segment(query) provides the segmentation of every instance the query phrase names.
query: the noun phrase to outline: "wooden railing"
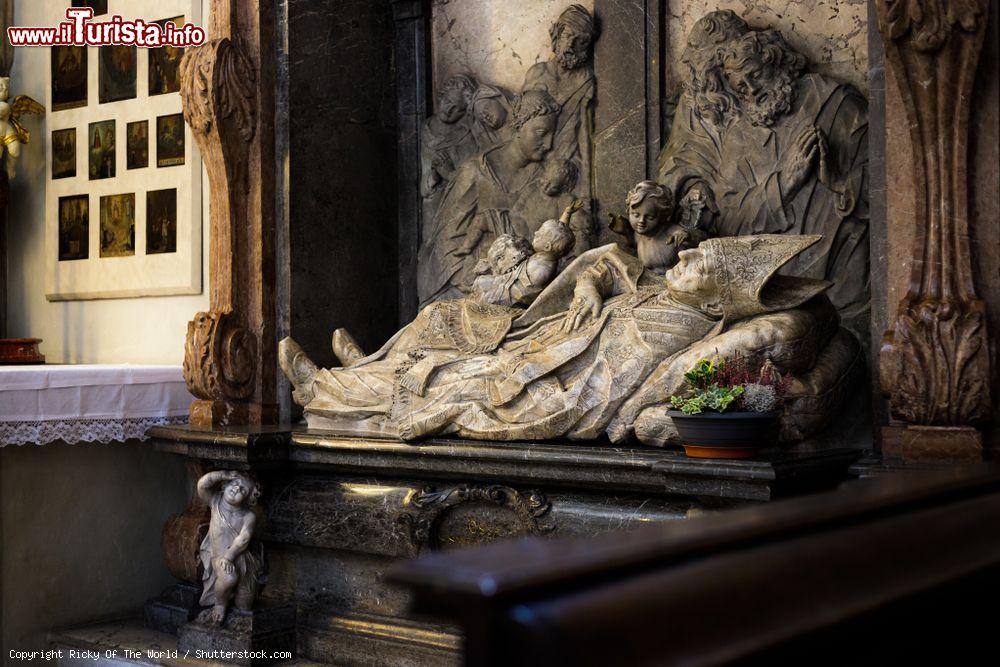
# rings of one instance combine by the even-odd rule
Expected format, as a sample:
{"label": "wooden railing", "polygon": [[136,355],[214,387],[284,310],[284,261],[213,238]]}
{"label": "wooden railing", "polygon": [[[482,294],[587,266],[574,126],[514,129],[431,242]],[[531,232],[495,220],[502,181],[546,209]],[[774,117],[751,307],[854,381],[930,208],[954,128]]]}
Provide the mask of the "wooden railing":
{"label": "wooden railing", "polygon": [[654,525],[625,534],[574,540],[529,539],[477,549],[429,555],[397,568],[392,578],[413,588],[417,613],[431,613],[460,625],[466,634],[466,665],[697,665],[742,664],[839,665],[928,663],[961,664],[976,651],[992,651],[990,609],[1000,587],[1000,468],[979,466],[959,471],[902,475],[851,483],[836,492],[703,516],[689,521]]}

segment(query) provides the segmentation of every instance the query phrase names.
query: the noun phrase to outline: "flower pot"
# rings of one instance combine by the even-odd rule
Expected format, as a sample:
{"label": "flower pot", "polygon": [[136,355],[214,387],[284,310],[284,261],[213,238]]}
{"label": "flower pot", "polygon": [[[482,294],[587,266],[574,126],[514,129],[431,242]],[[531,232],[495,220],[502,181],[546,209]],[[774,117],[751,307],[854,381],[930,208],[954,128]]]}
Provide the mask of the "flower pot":
{"label": "flower pot", "polygon": [[729,412],[725,413],[711,412],[689,415],[671,409],[668,413],[677,429],[683,443],[687,455],[694,458],[750,458],[759,450],[776,441],[776,427],[780,411],[774,411],[766,413],[746,412]]}

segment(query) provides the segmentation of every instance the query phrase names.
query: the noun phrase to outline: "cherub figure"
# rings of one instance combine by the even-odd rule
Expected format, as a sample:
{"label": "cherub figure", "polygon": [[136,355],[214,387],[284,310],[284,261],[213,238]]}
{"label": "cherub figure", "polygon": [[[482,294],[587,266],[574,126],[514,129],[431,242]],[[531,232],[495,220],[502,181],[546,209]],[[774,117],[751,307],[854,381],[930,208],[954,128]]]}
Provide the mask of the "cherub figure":
{"label": "cherub figure", "polygon": [[13,180],[16,175],[16,163],[20,154],[21,146],[29,143],[30,133],[20,122],[21,116],[28,114],[44,114],[45,108],[30,97],[23,95],[17,96],[12,105],[8,102],[10,91],[10,77],[0,77],[0,137],[2,137],[3,155],[8,179]]}
{"label": "cherub figure", "polygon": [[[583,208],[583,203],[576,200],[569,194],[576,185],[577,173],[576,163],[571,160],[557,160],[546,164],[538,184],[541,194],[553,198],[554,203],[569,197],[568,205],[561,209],[565,217],[567,208],[573,208],[565,222],[574,236],[574,245],[570,249],[575,249],[577,242],[577,232],[574,227],[582,224],[577,219],[581,216],[573,214]],[[484,236],[494,233],[493,221],[487,216],[476,216],[470,223],[463,242],[455,252],[455,257],[464,257],[475,252]],[[480,260],[476,267],[477,275],[486,272],[489,261],[488,256]],[[546,213],[544,209],[536,220],[558,214],[554,212]],[[490,266],[497,276],[507,271],[496,271],[494,266]],[[506,245],[508,252],[512,253],[513,249],[507,240]],[[535,197],[533,202],[542,201],[542,197]],[[501,244],[497,246],[498,253],[505,245]],[[589,243],[583,250],[590,250]]]}
{"label": "cherub figure", "polygon": [[481,301],[506,306],[528,306],[552,280],[558,272],[559,261],[572,250],[575,238],[568,223],[574,213],[582,207],[582,202],[574,201],[563,213],[562,218],[546,220],[536,232],[529,247],[524,239],[507,235],[500,236],[490,248],[487,258],[477,266],[477,272],[486,274],[476,278],[473,285],[473,296]]}
{"label": "cherub figure", "polygon": [[232,471],[215,471],[202,476],[197,485],[198,496],[207,503],[212,511],[208,532],[200,547],[200,556],[204,570],[202,595],[200,601],[203,606],[211,606],[210,621],[219,626],[224,622],[231,601],[239,610],[250,611],[257,595],[262,568],[262,557],[250,549],[256,525],[256,516],[252,509],[261,492],[257,483],[246,474]]}
{"label": "cherub figure", "polygon": [[[626,196],[628,216],[627,221],[623,216],[612,214],[612,229],[618,233],[633,232],[638,258],[647,269],[662,275],[677,263],[679,252],[696,246],[709,237],[704,230],[696,226],[686,227],[671,221],[675,211],[673,194],[668,188],[654,181],[641,181]],[[697,226],[698,218],[687,216],[682,219],[689,224],[692,219]]]}
{"label": "cherub figure", "polygon": [[[577,197],[574,193],[579,180],[579,167],[575,161],[567,159],[551,159],[546,163],[540,182],[541,194],[550,200],[555,207],[550,215],[554,216],[563,212],[567,207],[575,204]],[[574,212],[566,222],[574,236],[574,246],[563,260],[563,265],[594,246],[593,224],[590,212],[581,205],[574,207]],[[545,201],[539,197],[539,201]]]}
{"label": "cherub figure", "polygon": [[475,268],[475,272],[480,278],[487,277],[501,276],[510,273],[519,265],[530,257],[533,251],[532,245],[524,238],[510,234],[503,234],[496,238],[489,248],[485,257],[479,260]]}

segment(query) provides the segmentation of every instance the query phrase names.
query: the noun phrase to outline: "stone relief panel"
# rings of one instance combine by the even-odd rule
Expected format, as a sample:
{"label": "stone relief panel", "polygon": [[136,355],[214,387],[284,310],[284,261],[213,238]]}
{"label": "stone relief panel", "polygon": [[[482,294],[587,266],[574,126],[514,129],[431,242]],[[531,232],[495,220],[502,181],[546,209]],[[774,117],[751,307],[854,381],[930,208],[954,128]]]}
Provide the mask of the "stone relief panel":
{"label": "stone relief panel", "polygon": [[791,46],[806,57],[819,73],[852,85],[862,91],[867,91],[866,75],[868,70],[868,25],[866,0],[667,0],[668,9],[665,72],[667,91],[680,88],[681,71],[679,67],[687,36],[699,18],[714,10],[731,10],[743,18],[752,26],[778,29]]}
{"label": "stone relief panel", "polygon": [[[836,308],[831,331],[842,322],[861,340],[867,339],[869,296],[867,99],[850,79],[823,73],[831,63],[807,39],[801,52],[784,34],[787,15],[755,24],[728,10],[706,11],[669,47],[664,72],[675,72],[681,89],[669,137],[657,162],[651,149],[643,168],[651,172],[624,196],[603,190],[599,208],[592,186],[597,91],[593,61],[598,22],[585,5],[564,4],[541,39],[548,52],[504,85],[474,67],[492,60],[467,45],[491,43],[488,21],[455,47],[457,19],[439,24],[443,4],[435,5],[436,103],[424,127],[421,183],[425,206],[417,274],[421,312],[376,354],[357,361],[338,354],[345,367],[322,370],[291,340],[282,342],[282,363],[312,426],[411,439],[447,433],[482,439],[630,437],[639,412],[663,403],[666,395],[649,390],[621,415],[622,403],[663,360],[641,359],[642,325],[634,342],[616,320],[666,286],[666,307],[690,270],[700,280],[732,259],[724,249],[747,254],[747,264],[768,244],[796,248],[780,262],[783,272],[804,282],[810,297],[825,291]],[[677,316],[688,339],[660,339],[673,353],[713,339],[747,314],[718,312],[715,299],[748,287],[748,281],[721,271],[713,286],[720,294],[689,296],[700,317],[673,311],[636,316],[640,323]],[[594,210],[601,210],[601,225],[618,233],[617,244],[593,250]],[[594,358],[609,362],[599,373],[612,373],[569,390],[567,383],[586,378]],[[564,253],[559,224],[574,233],[574,252]],[[664,17],[671,31],[686,18],[677,13]],[[609,82],[624,75],[611,68],[600,71]],[[786,32],[802,37],[805,18]],[[844,345],[854,367],[857,342]],[[828,349],[829,337],[817,339],[814,352]],[[506,45],[495,52],[512,69]],[[704,271],[692,268],[695,257],[706,257]],[[597,3],[605,18],[617,10]],[[795,328],[782,323],[779,334],[790,335]],[[644,138],[660,134],[647,123]],[[456,58],[448,70],[443,51]],[[797,371],[810,370],[814,356]],[[572,337],[590,327],[586,338]]]}
{"label": "stone relief panel", "polygon": [[715,237],[768,233],[821,235],[823,240],[785,268],[789,274],[833,281],[829,295],[848,327],[866,341],[869,315],[868,107],[866,98],[856,87],[812,70],[808,57],[796,50],[778,29],[754,28],[734,12],[722,9],[699,18],[687,36],[680,59],[682,88],[669,138],[660,158],[658,180],[672,190],[682,216],[696,215]]}
{"label": "stone relief panel", "polygon": [[[463,38],[451,17],[441,25],[452,4],[435,5],[438,70],[452,70],[437,86],[435,110],[424,126],[421,151],[421,194],[423,198],[421,245],[418,258],[418,292],[421,305],[468,294],[493,242],[505,234],[529,240],[547,221],[558,220],[572,207],[566,226],[574,238],[571,249],[562,257],[564,265],[593,245],[591,169],[593,133],[593,106],[596,88],[592,59],[597,30],[591,10],[580,4],[563,5],[540,38],[539,54],[527,68],[515,68],[506,46],[493,53],[471,52],[470,44],[493,44],[482,32],[493,9],[478,7],[476,29]],[[490,78],[499,62],[506,63],[502,79],[506,86]],[[504,30],[523,38],[504,11]],[[511,71],[524,72],[511,80]]]}
{"label": "stone relief panel", "polygon": [[[456,75],[470,73],[506,90],[515,91],[522,85],[525,72],[534,65],[549,60],[552,55],[549,37],[550,28],[564,10],[572,3],[565,0],[520,0],[514,3],[507,0],[432,0],[432,43],[435,90],[439,90],[448,79]],[[580,4],[592,14],[594,9],[594,0],[583,0]]]}

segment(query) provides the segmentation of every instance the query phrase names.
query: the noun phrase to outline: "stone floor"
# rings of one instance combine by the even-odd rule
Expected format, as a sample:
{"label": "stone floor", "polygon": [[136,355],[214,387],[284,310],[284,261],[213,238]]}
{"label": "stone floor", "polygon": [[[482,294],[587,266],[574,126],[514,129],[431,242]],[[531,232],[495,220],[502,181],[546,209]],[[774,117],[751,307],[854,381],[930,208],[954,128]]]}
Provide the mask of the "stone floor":
{"label": "stone floor", "polygon": [[[178,651],[176,637],[145,628],[140,617],[132,618],[57,631],[50,634],[51,649],[63,651],[58,660],[59,667],[121,667],[127,665],[151,665],[175,667],[231,667],[231,663],[195,659]],[[299,660],[290,660],[280,664],[298,667],[312,667],[320,664]]]}

